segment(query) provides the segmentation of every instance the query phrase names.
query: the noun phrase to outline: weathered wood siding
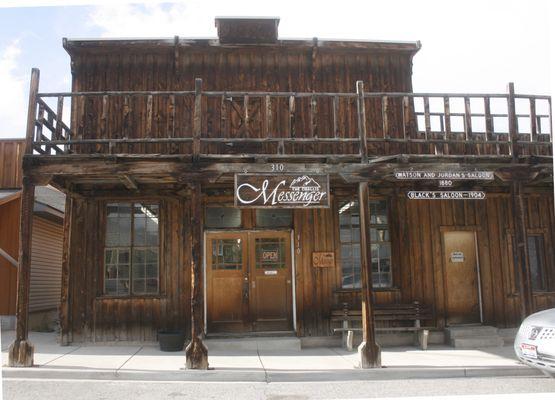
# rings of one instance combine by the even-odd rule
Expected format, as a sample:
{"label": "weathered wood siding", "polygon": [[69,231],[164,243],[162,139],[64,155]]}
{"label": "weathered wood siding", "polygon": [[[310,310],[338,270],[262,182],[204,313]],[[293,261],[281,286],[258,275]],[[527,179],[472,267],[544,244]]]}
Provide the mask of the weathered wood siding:
{"label": "weathered wood siding", "polygon": [[60,304],[61,282],[62,248],[63,236],[63,225],[46,219],[35,216],[33,222],[31,269],[30,293],[29,308],[30,312],[56,309]]}
{"label": "weathered wood siding", "polygon": [[[380,303],[411,302],[416,300],[433,307],[435,320],[426,322],[441,328],[446,324],[443,255],[441,232],[450,229],[475,231],[477,236],[484,318],[485,323],[502,327],[518,325],[520,318],[519,302],[516,295],[510,238],[512,227],[510,196],[505,193],[491,193],[485,201],[440,201],[408,200],[403,193],[388,195],[390,203],[392,254],[394,289],[375,291],[375,302]],[[102,290],[104,211],[105,200],[74,199],[70,251],[70,302],[69,325],[76,341],[156,340],[155,331],[160,328],[187,328],[189,324],[190,306],[190,232],[189,205],[185,200],[161,197],[161,292],[159,296],[127,298],[103,297]],[[337,203],[334,199],[332,209],[294,210],[294,242],[298,333],[303,336],[330,335],[330,311],[346,302],[352,307],[360,307],[360,296],[357,291],[341,289],[341,270],[338,240]],[[527,224],[529,232],[540,232],[544,235],[546,268],[548,285],[552,290],[555,283],[555,262],[553,253],[555,220],[552,195],[547,193],[526,195],[528,211]],[[313,251],[336,251],[336,268],[313,268],[311,258]],[[536,310],[555,306],[554,291],[534,294]],[[252,222],[246,209],[243,213],[244,229],[252,229]]]}
{"label": "weathered wood siding", "polygon": [[[0,247],[16,260],[18,259],[19,245],[19,226],[20,200],[17,198],[0,206]],[[16,289],[17,273],[17,269],[0,255],[0,315],[15,315],[15,307],[17,288]]]}
{"label": "weathered wood siding", "polygon": [[105,224],[105,200],[75,199],[73,201],[69,257],[70,268],[69,277],[69,293],[68,326],[74,341],[87,341],[108,342],[120,340],[135,341],[155,341],[157,329],[185,329],[191,324],[188,317],[190,306],[190,237],[189,210],[185,202],[177,198],[166,198],[160,201],[160,218],[161,222],[160,241],[160,285],[161,291],[159,295],[122,298],[103,296],[103,256]]}
{"label": "weathered wood siding", "polygon": [[0,189],[10,189],[21,188],[22,184],[22,170],[21,166],[25,143],[25,139],[0,139]]}

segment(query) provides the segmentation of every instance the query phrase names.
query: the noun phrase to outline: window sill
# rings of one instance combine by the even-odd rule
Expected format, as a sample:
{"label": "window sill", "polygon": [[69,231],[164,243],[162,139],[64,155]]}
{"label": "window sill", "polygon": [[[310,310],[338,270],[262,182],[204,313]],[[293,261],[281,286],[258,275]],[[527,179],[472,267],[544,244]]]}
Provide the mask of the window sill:
{"label": "window sill", "polygon": [[[349,293],[360,292],[361,288],[339,288],[341,289],[336,289],[332,291],[335,293]],[[389,288],[373,288],[373,292],[399,292],[401,289],[397,287],[393,287]]]}
{"label": "window sill", "polygon": [[106,295],[102,295],[96,296],[95,300],[131,300],[152,299],[166,299],[167,297],[166,295],[156,294],[154,295],[130,295],[124,296]]}

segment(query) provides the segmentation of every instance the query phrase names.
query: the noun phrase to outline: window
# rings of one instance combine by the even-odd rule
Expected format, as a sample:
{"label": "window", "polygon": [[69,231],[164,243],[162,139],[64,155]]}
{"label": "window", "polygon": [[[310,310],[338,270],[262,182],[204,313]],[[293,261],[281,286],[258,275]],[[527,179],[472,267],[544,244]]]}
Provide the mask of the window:
{"label": "window", "polygon": [[242,223],[241,214],[241,209],[230,207],[214,206],[206,207],[205,222],[205,226],[208,228],[236,228],[241,227]]}
{"label": "window", "polygon": [[[528,259],[530,271],[530,281],[531,287],[533,292],[549,290],[548,289],[546,274],[544,239],[543,234],[539,233],[527,233]],[[512,249],[514,241],[514,234],[508,235],[509,241],[509,261],[513,268],[514,277],[515,293],[520,292],[520,275],[517,267],[514,263]]]}
{"label": "window", "polygon": [[[342,288],[361,288],[360,222],[358,202],[348,199],[339,202],[339,219],[341,262],[342,268]],[[391,246],[388,220],[388,209],[386,200],[370,200],[370,222],[371,250],[372,276],[373,288],[386,288],[392,286],[391,260]]]}
{"label": "window", "polygon": [[547,290],[544,269],[545,268],[544,261],[544,244],[542,235],[528,235],[527,239],[528,243],[528,256],[530,269],[531,285],[533,291],[543,291]]}
{"label": "window", "polygon": [[291,227],[293,220],[293,215],[292,210],[288,209],[256,209],[256,227],[265,227],[276,228]]}
{"label": "window", "polygon": [[159,208],[157,204],[135,203],[109,203],[107,207],[107,215],[105,247],[104,292],[107,295],[121,296],[155,294],[159,293]]}

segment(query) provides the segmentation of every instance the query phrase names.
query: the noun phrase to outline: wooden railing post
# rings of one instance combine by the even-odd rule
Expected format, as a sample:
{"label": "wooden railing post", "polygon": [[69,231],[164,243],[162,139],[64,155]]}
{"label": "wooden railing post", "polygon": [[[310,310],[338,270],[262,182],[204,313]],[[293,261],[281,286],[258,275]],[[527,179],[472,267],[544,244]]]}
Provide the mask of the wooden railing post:
{"label": "wooden railing post", "polygon": [[200,157],[201,145],[200,137],[201,139],[202,104],[202,79],[196,77],[195,82],[195,99],[194,103],[193,126],[193,159],[196,160]]}
{"label": "wooden railing post", "polygon": [[359,136],[360,144],[360,150],[361,162],[365,163],[368,162],[367,138],[366,123],[365,111],[364,94],[364,86],[363,81],[356,81],[357,103],[357,127]]}
{"label": "wooden railing post", "polygon": [[16,337],[14,342],[10,345],[9,352],[9,361],[8,363],[10,367],[29,367],[33,365],[34,351],[34,347],[28,339],[29,294],[31,270],[31,245],[34,199],[35,185],[27,176],[23,176],[23,181],[21,199],[21,208],[19,240],[19,263],[17,275],[16,323]]}
{"label": "wooden railing post", "polygon": [[35,129],[35,125],[37,109],[37,97],[39,86],[40,74],[40,70],[34,67],[31,71],[31,76],[29,96],[28,111],[27,119],[26,136],[25,154],[33,154],[33,141]]}
{"label": "wooden railing post", "polygon": [[202,337],[204,330],[204,309],[203,305],[202,274],[202,222],[201,215],[202,211],[201,192],[201,185],[197,181],[191,184],[192,191],[191,202],[191,235],[192,247],[191,270],[191,341],[186,349],[186,367],[189,369],[208,369],[208,351],[202,341]]}
{"label": "wooden railing post", "polygon": [[513,161],[517,161],[519,156],[518,143],[518,133],[516,115],[514,84],[512,81],[508,85],[508,95],[507,99],[508,103],[508,125],[510,145],[510,149]]}
{"label": "wooden railing post", "polygon": [[374,313],[373,298],[371,258],[371,244],[370,227],[369,204],[369,191],[367,182],[359,182],[359,204],[360,226],[361,262],[361,280],[362,302],[362,326],[363,340],[358,349],[361,368],[376,368],[381,366],[381,351],[375,340]]}

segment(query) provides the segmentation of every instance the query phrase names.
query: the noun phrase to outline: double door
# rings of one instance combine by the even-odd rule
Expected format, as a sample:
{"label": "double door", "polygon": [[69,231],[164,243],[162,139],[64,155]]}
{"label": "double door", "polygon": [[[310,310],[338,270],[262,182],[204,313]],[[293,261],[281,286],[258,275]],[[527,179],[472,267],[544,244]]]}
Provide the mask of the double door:
{"label": "double door", "polygon": [[207,329],[209,333],[220,332],[231,333],[292,330],[292,289],[290,231],[255,231],[239,232],[207,233],[206,238]]}

